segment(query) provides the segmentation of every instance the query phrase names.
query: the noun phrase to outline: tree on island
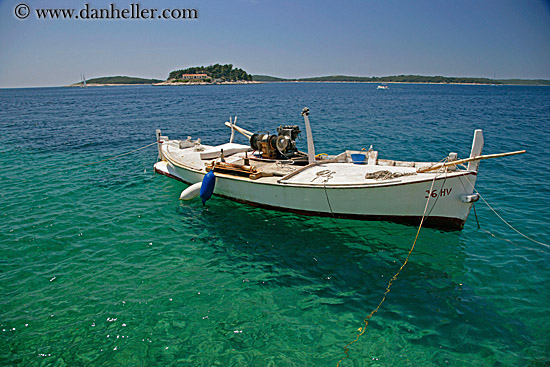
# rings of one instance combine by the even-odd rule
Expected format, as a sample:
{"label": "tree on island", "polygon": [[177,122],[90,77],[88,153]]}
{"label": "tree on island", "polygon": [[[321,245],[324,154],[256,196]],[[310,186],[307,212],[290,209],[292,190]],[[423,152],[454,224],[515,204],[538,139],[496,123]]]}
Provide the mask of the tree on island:
{"label": "tree on island", "polygon": [[227,64],[223,65],[215,64],[206,67],[202,66],[192,67],[186,69],[176,70],[169,73],[168,80],[181,80],[186,79],[182,76],[185,74],[207,74],[212,80],[229,81],[233,82],[236,81],[252,81],[252,76],[240,68],[233,68],[233,64]]}

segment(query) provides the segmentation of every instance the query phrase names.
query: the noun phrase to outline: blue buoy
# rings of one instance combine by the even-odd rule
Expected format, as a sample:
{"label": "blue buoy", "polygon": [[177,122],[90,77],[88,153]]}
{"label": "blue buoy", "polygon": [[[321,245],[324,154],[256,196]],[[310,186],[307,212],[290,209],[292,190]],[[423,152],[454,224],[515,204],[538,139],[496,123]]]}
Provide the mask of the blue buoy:
{"label": "blue buoy", "polygon": [[200,192],[200,196],[204,205],[207,200],[209,200],[213,193],[215,184],[215,180],[216,178],[214,174],[213,170],[210,170],[204,177],[201,185]]}

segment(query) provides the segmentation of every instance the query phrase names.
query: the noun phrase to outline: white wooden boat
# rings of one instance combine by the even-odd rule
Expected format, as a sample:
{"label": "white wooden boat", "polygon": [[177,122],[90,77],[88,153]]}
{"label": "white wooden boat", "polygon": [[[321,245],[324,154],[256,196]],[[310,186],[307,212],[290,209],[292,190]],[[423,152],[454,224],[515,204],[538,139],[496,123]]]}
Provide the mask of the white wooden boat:
{"label": "white wooden boat", "polygon": [[[306,107],[303,112],[308,138],[308,154],[296,150],[295,139],[300,131],[298,126],[279,126],[277,134],[254,134],[229,122],[224,123],[232,129],[230,143],[214,146],[203,144],[200,139],[170,140],[157,129],[157,138],[160,161],[154,166],[156,172],[194,186],[181,193],[184,200],[196,196],[201,182],[212,168],[215,176],[214,195],[254,206],[309,215],[368,220],[384,220],[418,225],[425,215],[424,226],[454,229],[461,229],[468,217],[472,205],[479,197],[474,191],[480,159],[521,153],[517,152],[491,156],[481,156],[483,145],[483,135],[481,130],[475,130],[470,158],[458,161],[455,153],[450,153],[446,163],[412,162],[378,158],[378,153],[371,148],[367,151],[345,151],[335,156],[315,156],[312,136],[308,117],[309,111]],[[251,145],[234,144],[232,139],[236,130],[249,138]],[[459,164],[468,162],[467,167]]]}

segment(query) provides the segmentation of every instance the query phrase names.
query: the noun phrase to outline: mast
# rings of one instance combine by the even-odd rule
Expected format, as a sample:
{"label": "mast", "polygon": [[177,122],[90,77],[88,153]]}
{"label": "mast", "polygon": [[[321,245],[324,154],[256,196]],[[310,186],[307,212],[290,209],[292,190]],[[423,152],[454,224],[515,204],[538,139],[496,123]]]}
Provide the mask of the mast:
{"label": "mast", "polygon": [[310,164],[315,162],[315,152],[313,138],[308,116],[309,116],[309,108],[305,106],[301,113],[304,118],[305,123],[306,127],[306,133],[308,149],[308,163]]}

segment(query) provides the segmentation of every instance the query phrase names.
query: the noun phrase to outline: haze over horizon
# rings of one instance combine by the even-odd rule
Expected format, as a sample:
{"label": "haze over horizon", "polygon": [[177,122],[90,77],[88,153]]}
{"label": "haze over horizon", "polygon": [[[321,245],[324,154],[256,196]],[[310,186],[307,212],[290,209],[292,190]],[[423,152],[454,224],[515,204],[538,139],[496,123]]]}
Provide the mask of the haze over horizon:
{"label": "haze over horizon", "polygon": [[[522,1],[514,0],[461,1],[455,2],[431,0],[407,1],[355,1],[335,2],[306,0],[301,2],[260,0],[215,1],[211,0],[178,2],[168,1],[48,1],[28,0],[24,9],[20,0],[0,0],[0,88],[68,85],[79,81],[81,73],[88,78],[119,75],[160,79],[166,79],[170,71],[195,66],[217,64],[231,64],[252,74],[289,78],[301,78],[332,75],[366,76],[413,75],[438,75],[454,77],[478,77],[504,79],[550,79],[550,2],[543,0]],[[141,9],[159,9],[150,19],[39,19],[36,9],[75,9],[75,15],[90,16],[90,8],[116,8],[119,12],[137,6]],[[169,13],[186,19],[163,19],[160,15],[165,8]],[[192,17],[182,9],[197,9],[197,18]]]}

